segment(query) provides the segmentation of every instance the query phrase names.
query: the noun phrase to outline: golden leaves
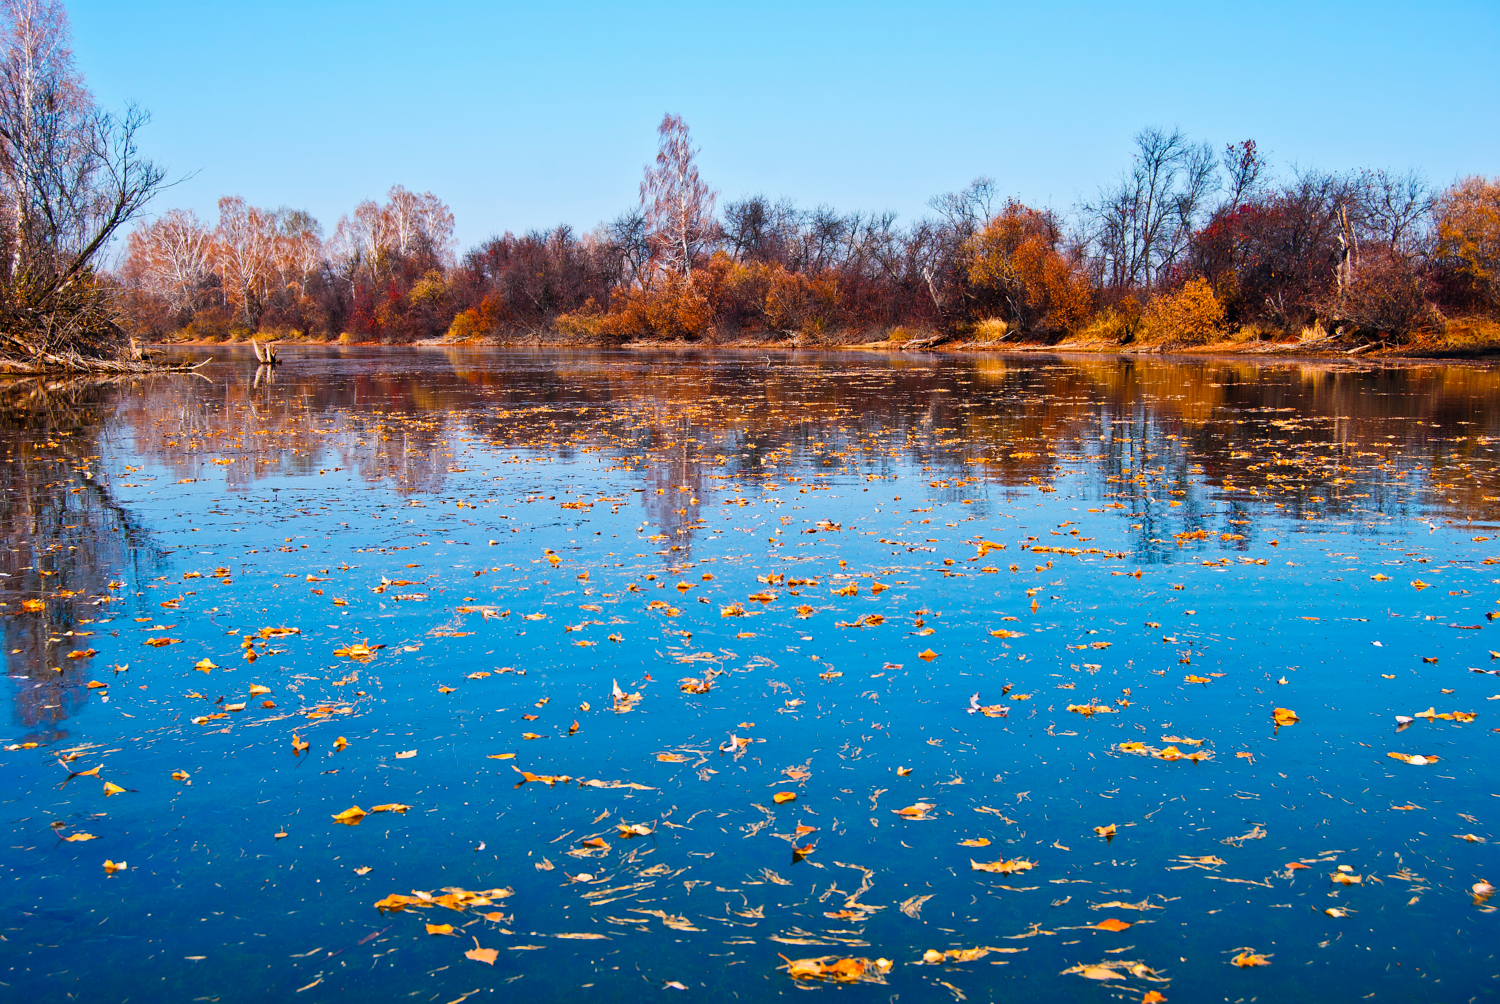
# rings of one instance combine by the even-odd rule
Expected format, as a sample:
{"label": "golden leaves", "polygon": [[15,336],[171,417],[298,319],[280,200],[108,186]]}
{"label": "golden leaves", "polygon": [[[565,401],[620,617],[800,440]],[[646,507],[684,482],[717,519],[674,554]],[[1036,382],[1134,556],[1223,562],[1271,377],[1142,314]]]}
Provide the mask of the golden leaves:
{"label": "golden leaves", "polygon": [[1301,720],[1293,710],[1286,708],[1273,708],[1273,720],[1276,726],[1288,726]]}
{"label": "golden leaves", "polygon": [[1253,949],[1247,949],[1242,951],[1231,960],[1231,964],[1244,968],[1270,965],[1270,955],[1263,955],[1255,954]]}
{"label": "golden leaves", "polygon": [[784,804],[795,800],[797,797],[796,793],[787,791],[775,793],[772,797],[773,802],[777,804]]}
{"label": "golden leaves", "polygon": [[891,811],[909,821],[931,820],[935,818],[929,811],[937,807],[935,803],[919,802],[909,806]]}
{"label": "golden leaves", "polygon": [[377,650],[386,646],[380,645],[372,647],[365,642],[361,641],[348,644],[333,651],[333,656],[341,658],[348,658],[355,661],[368,662],[374,658]]}
{"label": "golden leaves", "polygon": [[272,692],[270,687],[265,686],[258,684],[251,684],[248,691],[251,696],[258,696],[270,693]]}
{"label": "golden leaves", "polygon": [[103,863],[103,867],[106,874],[112,875],[117,872],[126,870],[128,866],[126,861],[121,861],[117,862],[107,859]]}
{"label": "golden leaves", "polygon": [[65,842],[80,842],[98,839],[96,835],[89,834],[84,832],[78,832],[62,838]]}
{"label": "golden leaves", "polygon": [[333,746],[336,751],[340,751],[346,748],[348,744],[347,739],[343,736],[338,736],[334,742]]}
{"label": "golden leaves", "polygon": [[186,771],[178,770],[173,772],[171,776],[174,780],[183,781],[188,779],[190,775]]}
{"label": "golden leaves", "polygon": [[475,948],[465,951],[465,957],[474,961],[481,962],[493,966],[498,957],[499,953],[497,949],[480,947],[478,940],[475,937]]}
{"label": "golden leaves", "polygon": [[1036,863],[1025,859],[1005,860],[983,863],[971,860],[971,870],[1006,875],[1024,872],[1036,868]]}
{"label": "golden leaves", "polygon": [[294,734],[292,738],[292,743],[295,755],[296,754],[309,750],[309,743],[301,739],[299,735]]}
{"label": "golden leaves", "polygon": [[429,935],[457,936],[455,929],[451,924],[434,924],[428,923],[425,925],[426,931]]}
{"label": "golden leaves", "polygon": [[126,789],[111,782],[106,781],[103,786],[103,792],[106,797],[119,793],[125,792]]}
{"label": "golden leaves", "polygon": [[918,657],[929,663],[938,658],[939,654],[930,648],[918,654]]}
{"label": "golden leaves", "polygon": [[1110,840],[1117,834],[1117,829],[1115,824],[1111,823],[1104,826],[1095,826],[1093,829],[1097,836]]}
{"label": "golden leaves", "polygon": [[145,640],[143,644],[154,647],[163,647],[175,644],[180,643],[182,639],[176,639],[165,637],[153,637]]}
{"label": "golden leaves", "polygon": [[410,806],[400,803],[388,803],[372,806],[370,813],[389,812],[404,813],[410,809]]}
{"label": "golden leaves", "polygon": [[1211,678],[1190,674],[1184,678],[1186,683],[1195,684],[1207,684],[1211,682]]}
{"label": "golden leaves", "polygon": [[366,811],[356,805],[330,817],[336,822],[348,825],[358,825],[361,820],[367,815]]}
{"label": "golden leaves", "polygon": [[840,983],[853,983],[860,982],[884,984],[893,964],[890,960],[855,957],[824,956],[816,958],[793,960],[781,955],[787,964],[777,968],[784,969],[793,980],[813,980]]}
{"label": "golden leaves", "polygon": [[564,775],[538,775],[527,771],[523,771],[512,765],[513,770],[522,776],[522,783],[531,782],[538,782],[543,783],[550,787],[556,783],[570,783],[574,778]]}
{"label": "golden leaves", "polygon": [[1416,755],[1410,755],[1393,751],[1386,753],[1388,757],[1402,761],[1410,765],[1419,766],[1427,765],[1438,762],[1439,758],[1434,756]]}
{"label": "golden leaves", "polygon": [[395,759],[405,759],[414,758],[417,754],[417,750],[412,750],[408,751],[402,751],[395,754]]}
{"label": "golden leaves", "polygon": [[994,637],[1004,639],[1011,639],[1024,637],[1026,633],[1004,629],[992,629],[989,633]]}
{"label": "golden leaves", "polygon": [[1114,933],[1119,933],[1134,925],[1130,923],[1116,918],[1108,918],[1090,926],[1097,929]]}
{"label": "golden leaves", "polygon": [[656,753],[656,758],[659,762],[674,763],[682,763],[692,761],[692,757],[677,753],[665,752]]}
{"label": "golden leaves", "polygon": [[981,837],[976,839],[966,839],[959,842],[959,846],[970,847],[982,847],[989,846],[992,842],[987,838]]}
{"label": "golden leaves", "polygon": [[1066,711],[1080,714],[1086,717],[1091,717],[1096,714],[1118,713],[1118,709],[1114,708],[1091,699],[1088,704],[1070,704],[1066,706]]}

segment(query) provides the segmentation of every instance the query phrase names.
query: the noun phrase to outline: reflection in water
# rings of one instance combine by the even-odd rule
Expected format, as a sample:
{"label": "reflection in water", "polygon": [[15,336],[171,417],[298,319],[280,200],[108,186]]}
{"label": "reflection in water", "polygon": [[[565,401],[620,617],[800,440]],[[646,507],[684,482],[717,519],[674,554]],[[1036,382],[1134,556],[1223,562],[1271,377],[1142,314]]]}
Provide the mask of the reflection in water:
{"label": "reflection in water", "polygon": [[[1470,997],[1485,966],[1482,807],[1489,803],[1487,618],[1500,483],[1494,452],[1500,372],[1488,367],[984,357],[482,352],[340,348],[293,353],[273,372],[217,349],[204,378],[10,388],[3,400],[7,647],[16,721],[3,755],[18,779],[0,864],[18,878],[0,905],[29,924],[4,983],[34,998],[62,979],[81,997],[255,1000],[322,993],[455,1001],[520,980],[536,1002],[634,998],[681,982],[714,999],[766,1000],[795,992],[780,959],[844,953],[896,960],[881,998],[1054,1000],[1099,990],[1076,974],[1109,970],[1119,998],[1343,999],[1386,989],[1419,1000],[1431,971]],[[454,885],[507,892],[482,913],[380,912],[381,897]],[[1438,813],[1461,813],[1476,839],[1435,839]],[[918,959],[979,947],[1001,958],[921,966]],[[1273,965],[1240,972],[1225,961],[1251,946]],[[493,969],[461,953],[475,944],[499,952]],[[88,758],[59,768],[63,738]],[[1368,967],[1372,951],[1410,965]]]}
{"label": "reflection in water", "polygon": [[141,578],[158,558],[146,529],[114,500],[99,465],[105,421],[119,387],[116,381],[83,379],[60,382],[20,381],[0,386],[0,434],[6,442],[8,463],[0,467],[0,524],[5,538],[0,554],[4,598],[6,665],[12,684],[14,717],[28,732],[28,741],[53,742],[65,737],[60,725],[89,699],[88,678],[92,671],[91,640],[113,620],[114,591]]}

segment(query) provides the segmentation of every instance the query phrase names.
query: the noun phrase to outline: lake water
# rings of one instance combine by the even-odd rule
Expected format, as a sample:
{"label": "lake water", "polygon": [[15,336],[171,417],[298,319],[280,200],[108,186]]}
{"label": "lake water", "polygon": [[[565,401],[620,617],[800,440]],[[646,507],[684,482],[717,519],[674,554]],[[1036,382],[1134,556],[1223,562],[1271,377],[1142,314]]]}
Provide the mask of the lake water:
{"label": "lake water", "polygon": [[1498,880],[1500,693],[1491,611],[1500,610],[1500,371],[1480,366],[922,356],[291,350],[274,374],[227,348],[197,377],[1,388],[6,685],[0,970],[6,1000],[148,1001],[377,1000],[761,1000],[815,988],[863,1001],[1470,1001],[1496,998],[1496,914],[1475,883]]}

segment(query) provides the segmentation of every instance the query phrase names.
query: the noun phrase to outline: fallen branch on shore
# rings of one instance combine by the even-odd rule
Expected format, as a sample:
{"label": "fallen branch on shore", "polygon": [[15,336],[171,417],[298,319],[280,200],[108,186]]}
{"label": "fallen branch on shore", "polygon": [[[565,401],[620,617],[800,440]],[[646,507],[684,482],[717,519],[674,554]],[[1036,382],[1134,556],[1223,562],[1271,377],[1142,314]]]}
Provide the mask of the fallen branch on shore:
{"label": "fallen branch on shore", "polygon": [[192,372],[213,360],[209,359],[194,363],[170,363],[146,360],[134,360],[86,357],[75,353],[42,353],[27,359],[0,359],[0,375],[102,374],[145,374],[175,372]]}

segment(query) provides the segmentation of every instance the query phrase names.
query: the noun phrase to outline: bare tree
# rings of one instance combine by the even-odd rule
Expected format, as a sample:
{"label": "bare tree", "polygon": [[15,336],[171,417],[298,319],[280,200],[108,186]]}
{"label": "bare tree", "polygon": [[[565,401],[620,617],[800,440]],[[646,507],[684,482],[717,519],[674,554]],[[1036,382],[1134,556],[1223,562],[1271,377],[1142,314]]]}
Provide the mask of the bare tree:
{"label": "bare tree", "polygon": [[132,106],[117,116],[98,109],[73,69],[66,12],[59,0],[0,0],[0,202],[5,210],[0,225],[5,254],[0,279],[4,294],[0,312],[0,342],[7,351],[35,357],[64,350],[100,355],[113,351],[120,338],[111,316],[108,290],[95,279],[98,260],[117,231],[140,213],[165,180],[164,170],[138,153],[137,136],[149,116]]}
{"label": "bare tree", "polygon": [[681,276],[690,276],[695,258],[714,233],[713,209],[717,196],[700,178],[695,159],[697,152],[692,146],[687,125],[680,116],[666,114],[658,127],[659,148],[654,167],[647,166],[640,188],[641,207],[657,259],[662,267]]}
{"label": "bare tree", "polygon": [[1183,254],[1216,183],[1217,159],[1210,144],[1193,144],[1178,130],[1146,129],[1137,135],[1133,166],[1114,188],[1101,191],[1099,198],[1082,209],[1091,229],[1091,239],[1104,282],[1117,289],[1143,288],[1149,293],[1161,272],[1175,264]]}

